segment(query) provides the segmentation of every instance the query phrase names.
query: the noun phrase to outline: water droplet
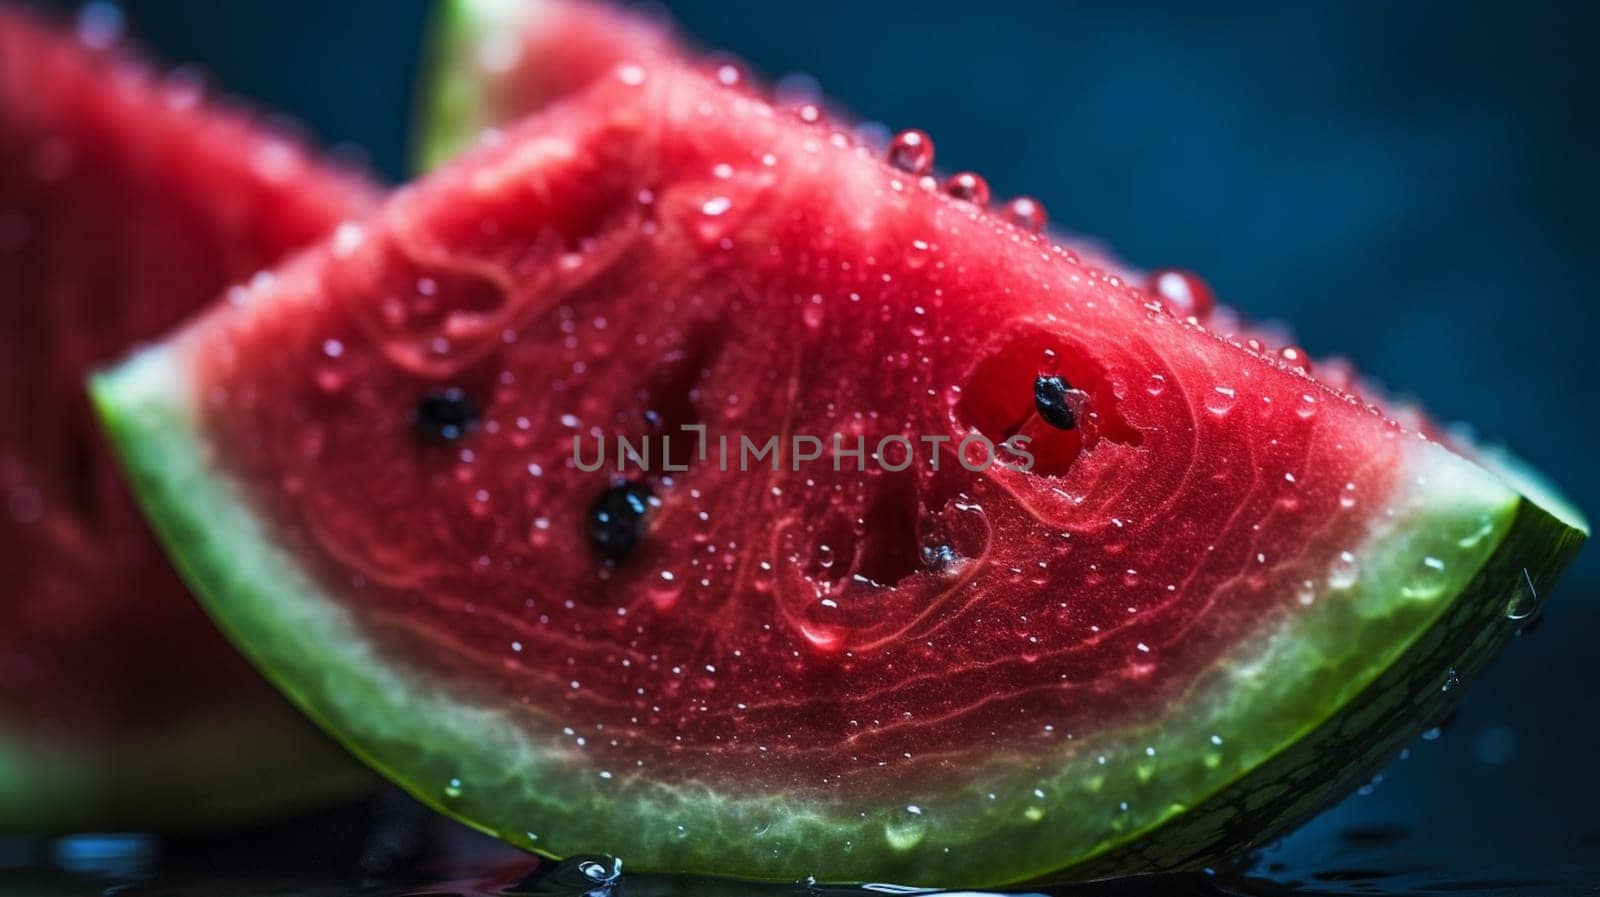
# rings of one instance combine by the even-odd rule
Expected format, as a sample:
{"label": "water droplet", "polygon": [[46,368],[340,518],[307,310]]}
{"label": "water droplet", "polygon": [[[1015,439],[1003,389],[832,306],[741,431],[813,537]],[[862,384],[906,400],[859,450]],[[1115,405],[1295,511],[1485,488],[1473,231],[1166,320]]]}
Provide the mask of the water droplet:
{"label": "water droplet", "polygon": [[824,321],[825,315],[824,307],[820,303],[808,302],[803,306],[801,314],[803,322],[807,328],[814,331],[819,329]]}
{"label": "water droplet", "polygon": [[803,623],[799,627],[800,633],[810,645],[824,653],[830,653],[840,647],[843,636],[839,630],[833,627]]}
{"label": "water droplet", "polygon": [[1455,689],[1462,683],[1458,672],[1456,668],[1452,666],[1447,671],[1445,678],[1441,685],[1441,692],[1449,692]]}
{"label": "water droplet", "polygon": [[1359,578],[1360,572],[1360,565],[1355,555],[1347,550],[1340,552],[1331,565],[1328,581],[1328,585],[1332,588],[1341,590],[1348,589],[1355,585]]}
{"label": "water droplet", "polygon": [[1407,597],[1423,599],[1437,597],[1442,591],[1447,583],[1445,563],[1441,559],[1431,556],[1425,556],[1420,561],[1410,581],[1403,586],[1401,592]]}
{"label": "water droplet", "polygon": [[608,858],[610,862],[593,860],[583,860],[578,865],[578,870],[587,880],[597,883],[609,884],[616,881],[622,875],[622,861],[618,858]]}
{"label": "water droplet", "polygon": [[1158,396],[1162,394],[1166,387],[1166,378],[1161,374],[1158,373],[1150,375],[1145,388],[1150,396]]}
{"label": "water droplet", "polygon": [[364,232],[361,226],[353,222],[344,222],[339,225],[335,231],[332,243],[332,251],[335,256],[341,258],[347,258],[356,251],[364,240]]}
{"label": "water droplet", "polygon": [[820,124],[825,117],[823,110],[818,104],[810,102],[804,102],[795,107],[795,114],[801,121],[810,124]]}
{"label": "water droplet", "polygon": [[985,179],[973,172],[961,172],[952,176],[946,181],[944,189],[952,197],[970,202],[980,207],[986,206],[990,199],[990,189]]}
{"label": "water droplet", "polygon": [[1353,508],[1357,503],[1357,499],[1355,493],[1356,488],[1354,482],[1347,482],[1340,494],[1339,499],[1339,503],[1342,508]]}
{"label": "water droplet", "polygon": [[1162,298],[1179,317],[1195,316],[1203,319],[1215,308],[1215,297],[1208,283],[1196,274],[1187,270],[1168,268],[1152,272],[1148,282],[1148,291]]}
{"label": "water droplet", "polygon": [[1047,216],[1043,205],[1032,197],[1021,196],[1013,199],[1007,203],[1001,214],[1005,221],[1029,233],[1037,234],[1043,231],[1047,222]]}
{"label": "water droplet", "polygon": [[952,568],[958,563],[959,558],[952,546],[942,543],[923,545],[920,550],[922,562],[927,569],[934,572],[942,572]]}
{"label": "water droplet", "polygon": [[923,268],[928,263],[931,253],[931,246],[927,241],[920,239],[914,239],[906,251],[905,262],[908,269],[915,270]]}
{"label": "water droplet", "polygon": [[925,174],[931,170],[934,159],[934,149],[932,141],[925,132],[915,129],[909,129],[897,133],[892,139],[888,148],[887,159],[890,166],[898,170],[917,176]]}
{"label": "water droplet", "polygon": [[1540,598],[1528,571],[1525,567],[1516,588],[1507,604],[1505,612],[1507,619],[1520,622],[1535,616],[1541,608]]}
{"label": "water droplet", "polygon": [[885,838],[892,850],[907,851],[917,846],[927,835],[928,822],[921,807],[916,805],[908,805],[902,809],[894,812],[884,827]]}
{"label": "water droplet", "polygon": [[1309,606],[1315,602],[1316,596],[1316,591],[1315,586],[1312,580],[1304,580],[1297,589],[1296,594],[1296,598],[1299,604],[1303,606]]}
{"label": "water droplet", "polygon": [[1218,386],[1205,396],[1205,405],[1210,412],[1219,417],[1226,416],[1234,406],[1236,401],[1236,395],[1233,388],[1225,386]]}
{"label": "water droplet", "polygon": [[462,783],[459,778],[451,778],[445,787],[443,791],[445,797],[452,800],[461,797],[463,790]]}
{"label": "water droplet", "polygon": [[1303,349],[1295,346],[1285,346],[1279,350],[1278,355],[1287,365],[1297,368],[1307,373],[1312,369],[1309,358]]}
{"label": "water droplet", "polygon": [[1300,398],[1299,402],[1296,406],[1296,415],[1303,420],[1308,420],[1316,415],[1318,406],[1318,399],[1313,393],[1303,393]]}
{"label": "water droplet", "polygon": [[737,65],[730,62],[725,62],[716,66],[714,76],[718,83],[727,87],[735,87],[739,85],[745,80],[743,70]]}

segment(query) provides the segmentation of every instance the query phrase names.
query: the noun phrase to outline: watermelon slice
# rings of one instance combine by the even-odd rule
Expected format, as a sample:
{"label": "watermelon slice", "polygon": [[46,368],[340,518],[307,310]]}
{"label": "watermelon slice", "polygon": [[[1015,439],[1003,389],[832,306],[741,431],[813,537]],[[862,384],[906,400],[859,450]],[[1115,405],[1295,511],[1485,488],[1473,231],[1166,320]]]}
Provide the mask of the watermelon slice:
{"label": "watermelon slice", "polygon": [[[426,803],[515,844],[554,855],[606,850],[638,867],[745,875],[980,885],[1193,867],[1271,837],[1350,787],[1444,710],[1516,628],[1531,589],[1542,596],[1587,534],[1583,520],[1313,377],[1292,360],[1232,343],[1058,246],[746,90],[664,57],[621,65],[577,94],[399,193],[378,213],[94,382],[95,399],[151,516],[215,616],[300,707]],[[652,454],[614,464],[620,438]]]}
{"label": "watermelon slice", "polygon": [[240,281],[372,206],[374,192],[354,177],[321,169],[290,141],[270,133],[245,114],[210,107],[191,73],[160,75],[113,49],[116,21],[99,5],[88,9],[75,35],[0,8],[0,384],[14,406],[0,424],[0,562],[8,572],[0,607],[0,829],[182,823],[245,817],[365,787],[367,778],[313,727],[306,726],[217,633],[183,587],[148,531],[99,436],[82,387],[88,370],[154,337]]}

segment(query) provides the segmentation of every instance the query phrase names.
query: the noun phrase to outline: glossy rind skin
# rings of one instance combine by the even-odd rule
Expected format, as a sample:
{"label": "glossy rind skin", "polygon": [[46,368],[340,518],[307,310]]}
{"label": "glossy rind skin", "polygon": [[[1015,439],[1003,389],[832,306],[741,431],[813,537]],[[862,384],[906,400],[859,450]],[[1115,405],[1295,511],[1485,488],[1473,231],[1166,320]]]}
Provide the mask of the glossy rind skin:
{"label": "glossy rind skin", "polygon": [[[1153,718],[1086,731],[1072,747],[1022,758],[976,744],[963,758],[962,776],[887,785],[904,789],[866,796],[777,788],[729,776],[611,775],[560,737],[561,720],[526,714],[488,683],[448,674],[384,648],[360,605],[285,538],[263,506],[282,497],[230,469],[241,460],[214,449],[245,405],[208,404],[212,358],[231,341],[246,351],[259,323],[278,321],[294,341],[316,345],[302,329],[327,308],[319,279],[356,272],[332,248],[284,271],[241,310],[221,313],[97,381],[96,396],[148,507],[193,584],[245,650],[307,711],[371,763],[431,805],[513,843],[556,855],[609,850],[638,867],[774,878],[881,879],[973,886],[1185,867],[1270,837],[1364,776],[1428,720],[1410,712],[1438,710],[1450,665],[1468,674],[1515,628],[1504,622],[1510,569],[1526,566],[1531,583],[1545,587],[1581,540],[1585,526],[1535,509],[1499,477],[1414,434],[1383,428],[1377,414],[1331,403],[1322,419],[1389,463],[1357,545],[1363,573],[1338,585],[1337,594],[1252,635],[1197,672],[1184,699]],[[476,220],[472,204],[508,184],[570,188],[584,158],[535,125],[417,188],[365,231],[376,260],[396,228],[416,237],[440,209],[449,220]],[[1300,378],[1155,312],[1143,319],[1137,296],[1105,281],[1086,284],[1075,267],[976,217],[975,251],[1022,283],[1072,284],[1071,296],[1161,335],[1173,352],[1191,352],[1298,399]],[[602,145],[649,152],[626,133],[659,133],[630,118],[630,100],[616,87],[595,104],[624,120]],[[749,104],[668,75],[669,108]],[[916,223],[956,214],[933,199],[874,209]],[[885,176],[840,151],[838,165],[865,190]],[[563,122],[582,132],[585,115],[569,110]],[[225,375],[248,382],[249,367]],[[287,352],[290,340],[265,340]],[[365,301],[358,289],[341,302]]]}

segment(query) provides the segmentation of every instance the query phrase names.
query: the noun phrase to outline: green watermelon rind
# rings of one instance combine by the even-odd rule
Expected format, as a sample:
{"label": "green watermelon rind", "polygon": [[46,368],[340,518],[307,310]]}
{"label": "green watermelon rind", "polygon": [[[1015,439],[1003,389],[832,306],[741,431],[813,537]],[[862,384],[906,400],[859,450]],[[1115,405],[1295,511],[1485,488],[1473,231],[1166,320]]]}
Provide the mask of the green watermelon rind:
{"label": "green watermelon rind", "polygon": [[426,34],[422,79],[417,99],[413,170],[427,172],[468,147],[491,119],[484,89],[489,81],[479,75],[475,60],[490,35],[514,33],[545,5],[546,0],[474,0],[470,3],[451,0],[435,5]]}
{"label": "green watermelon rind", "polygon": [[1353,585],[1266,631],[1207,673],[1173,712],[1136,728],[1076,736],[1048,768],[998,755],[986,766],[961,757],[969,783],[905,796],[889,805],[780,794],[731,794],[708,784],[670,784],[594,766],[570,736],[525,708],[484,697],[462,682],[438,682],[379,655],[358,624],[274,537],[239,485],[210,459],[195,419],[182,337],[94,378],[94,399],[144,505],[180,568],[224,630],[290,698],[362,759],[444,814],[546,856],[605,851],[625,857],[631,868],[841,881],[894,880],[945,886],[986,886],[1199,866],[1274,836],[1356,784],[1447,709],[1458,693],[1444,683],[1470,677],[1515,633],[1505,609],[1523,587],[1544,591],[1588,534],[1580,519],[1561,520],[1519,495],[1493,474],[1421,439],[1404,450],[1410,466],[1365,546],[1351,546],[1363,569]]}

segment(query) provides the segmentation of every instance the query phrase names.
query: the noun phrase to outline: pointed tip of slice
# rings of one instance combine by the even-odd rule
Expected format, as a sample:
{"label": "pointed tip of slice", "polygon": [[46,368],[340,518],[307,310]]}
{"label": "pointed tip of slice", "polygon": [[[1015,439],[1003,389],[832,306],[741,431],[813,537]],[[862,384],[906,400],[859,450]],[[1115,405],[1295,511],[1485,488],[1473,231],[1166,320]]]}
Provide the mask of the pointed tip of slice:
{"label": "pointed tip of slice", "polygon": [[1591,526],[1585,514],[1567,498],[1551,480],[1503,447],[1498,445],[1480,449],[1477,460],[1509,486],[1586,540],[1591,535]]}
{"label": "pointed tip of slice", "polygon": [[535,112],[590,82],[595,76],[625,61],[642,61],[675,45],[671,27],[661,19],[586,0],[447,0],[436,7],[427,30],[423,78],[417,106],[413,168],[417,171],[430,171],[470,146],[482,131]]}

